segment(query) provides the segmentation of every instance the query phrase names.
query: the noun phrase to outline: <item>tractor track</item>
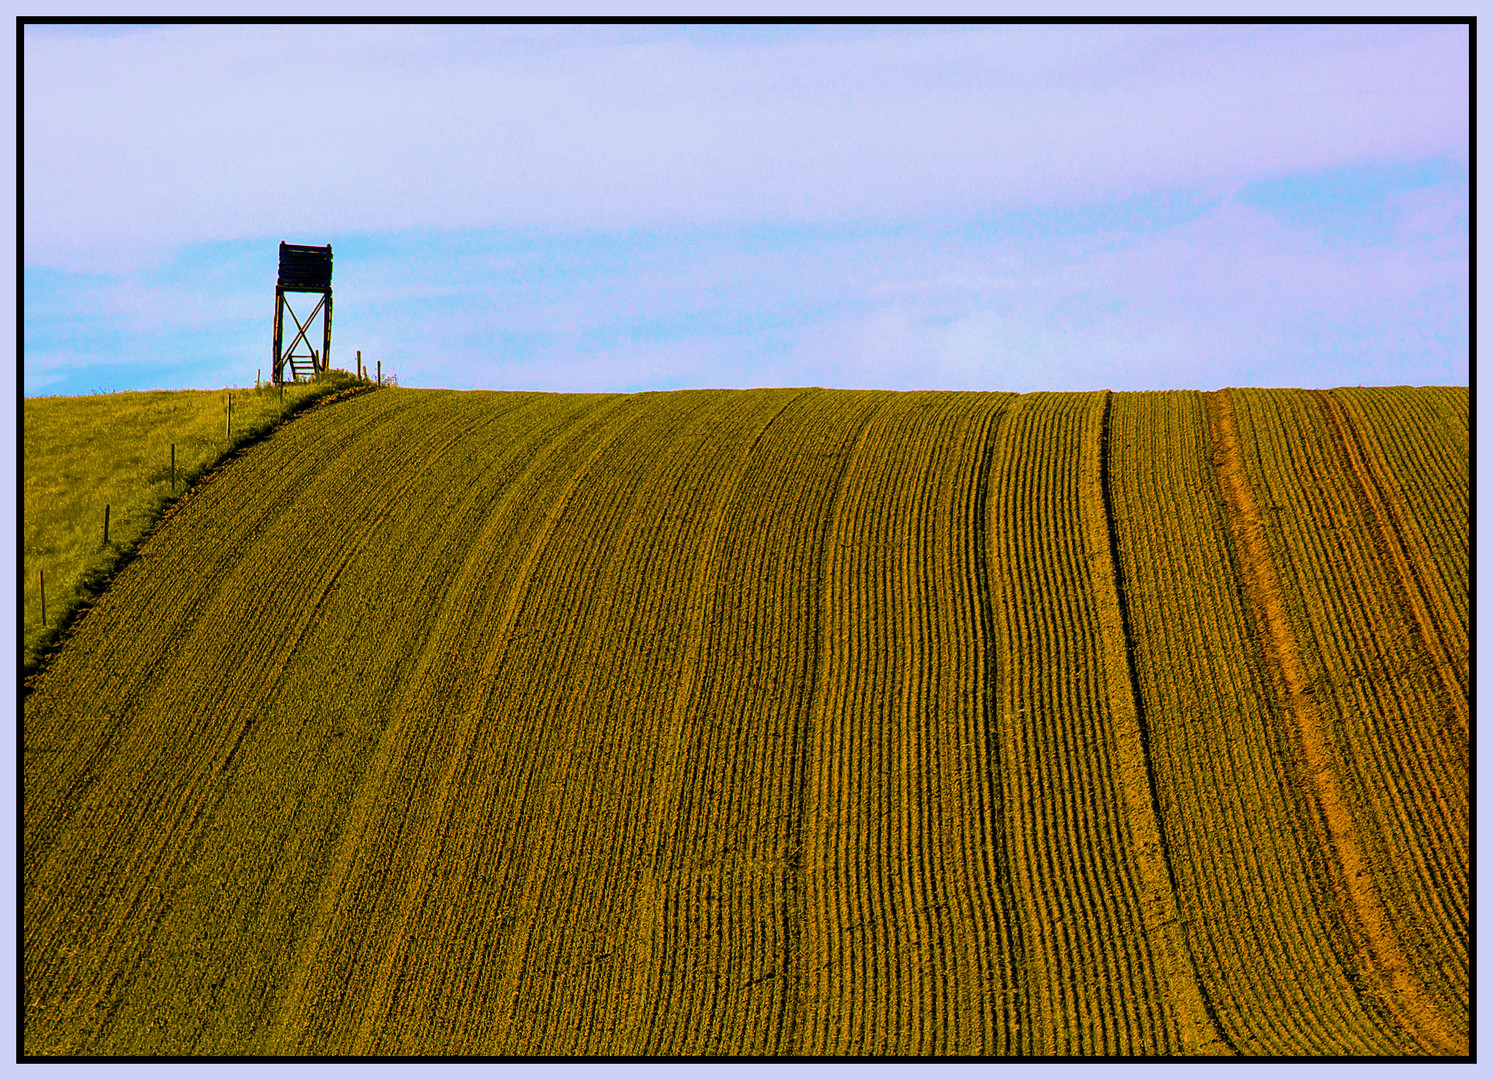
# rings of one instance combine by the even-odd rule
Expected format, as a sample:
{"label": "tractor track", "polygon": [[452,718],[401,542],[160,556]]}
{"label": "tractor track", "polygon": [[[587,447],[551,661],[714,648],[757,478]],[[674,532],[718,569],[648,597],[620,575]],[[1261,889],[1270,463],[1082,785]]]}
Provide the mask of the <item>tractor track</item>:
{"label": "tractor track", "polygon": [[1336,871],[1332,885],[1362,940],[1362,973],[1388,1009],[1430,1054],[1458,1054],[1466,1052],[1457,1036],[1446,1026],[1410,967],[1378,891],[1349,806],[1340,789],[1326,732],[1273,564],[1264,529],[1245,468],[1232,402],[1224,389],[1205,395],[1219,481],[1243,579],[1242,583],[1275,684],[1278,705],[1297,736],[1306,764],[1303,774],[1318,807],[1322,839],[1332,853]]}
{"label": "tractor track", "polygon": [[[1108,634],[1108,660],[1123,651],[1125,663],[1124,689],[1116,678],[1110,677],[1111,708],[1124,726],[1133,717],[1133,732],[1144,767],[1146,792],[1142,798],[1126,784],[1126,796],[1131,805],[1131,823],[1141,840],[1138,846],[1150,857],[1142,859],[1143,872],[1151,879],[1156,910],[1151,932],[1161,940],[1177,997],[1186,1003],[1187,1017],[1180,1022],[1193,1026],[1184,1036],[1184,1053],[1201,1053],[1221,1049],[1237,1056],[1239,1051],[1225,1031],[1199,970],[1180,920],[1179,889],[1159,793],[1150,730],[1136,659],[1136,642],[1111,486],[1111,412],[1114,393],[1107,391],[1100,430],[1098,476],[1108,548],[1108,565],[1102,559],[1091,565],[1101,606],[1106,606],[1111,594],[1118,609],[1120,641]],[[1207,1018],[1207,1030],[1196,1020],[1198,1012]]]}

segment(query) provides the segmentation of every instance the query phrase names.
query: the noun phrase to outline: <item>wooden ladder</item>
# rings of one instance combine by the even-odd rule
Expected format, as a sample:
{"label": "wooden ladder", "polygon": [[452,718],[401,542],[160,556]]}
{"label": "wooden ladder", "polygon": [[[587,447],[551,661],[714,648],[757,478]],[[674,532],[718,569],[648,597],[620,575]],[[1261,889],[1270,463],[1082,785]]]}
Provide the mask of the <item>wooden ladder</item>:
{"label": "wooden ladder", "polygon": [[314,353],[309,356],[300,356],[292,355],[286,358],[292,371],[292,380],[298,382],[302,380],[303,374],[307,379],[315,378],[318,373],[317,364],[318,358]]}

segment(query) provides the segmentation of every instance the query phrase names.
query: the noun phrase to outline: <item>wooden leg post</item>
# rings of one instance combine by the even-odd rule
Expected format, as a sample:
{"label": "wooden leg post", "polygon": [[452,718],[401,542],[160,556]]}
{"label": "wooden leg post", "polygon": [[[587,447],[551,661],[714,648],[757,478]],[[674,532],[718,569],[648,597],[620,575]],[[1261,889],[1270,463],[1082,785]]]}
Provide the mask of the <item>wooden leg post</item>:
{"label": "wooden leg post", "polygon": [[321,351],[318,370],[318,374],[325,374],[329,368],[330,358],[330,344],[332,329],[332,295],[330,289],[325,294],[325,301],[323,347]]}
{"label": "wooden leg post", "polygon": [[283,306],[284,296],[283,289],[277,286],[273,334],[273,349],[272,360],[273,364],[272,377],[277,384],[283,384],[283,358],[282,354],[283,332]]}

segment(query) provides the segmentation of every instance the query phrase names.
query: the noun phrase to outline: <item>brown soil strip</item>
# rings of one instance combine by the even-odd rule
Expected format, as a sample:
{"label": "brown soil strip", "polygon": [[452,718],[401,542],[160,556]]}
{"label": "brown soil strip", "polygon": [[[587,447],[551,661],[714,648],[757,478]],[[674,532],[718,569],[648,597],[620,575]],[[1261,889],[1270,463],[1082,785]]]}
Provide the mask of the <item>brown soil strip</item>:
{"label": "brown soil strip", "polygon": [[1349,808],[1338,787],[1331,751],[1272,562],[1260,515],[1247,477],[1232,404],[1226,390],[1205,394],[1214,460],[1244,584],[1244,590],[1271,673],[1280,709],[1295,731],[1306,762],[1304,777],[1321,812],[1317,824],[1337,866],[1333,886],[1360,944],[1359,963],[1367,981],[1387,1008],[1429,1053],[1465,1055],[1469,1047],[1446,1025],[1410,968],[1375,887],[1373,874],[1358,838]]}
{"label": "brown soil strip", "polygon": [[1470,724],[1467,687],[1454,669],[1439,624],[1434,617],[1427,584],[1417,566],[1429,565],[1430,557],[1414,521],[1399,512],[1406,504],[1389,473],[1363,438],[1329,390],[1314,391],[1323,412],[1334,424],[1338,454],[1355,480],[1363,503],[1367,507],[1377,529],[1380,551],[1394,569],[1401,607],[1407,612],[1447,692],[1451,709],[1466,736]]}

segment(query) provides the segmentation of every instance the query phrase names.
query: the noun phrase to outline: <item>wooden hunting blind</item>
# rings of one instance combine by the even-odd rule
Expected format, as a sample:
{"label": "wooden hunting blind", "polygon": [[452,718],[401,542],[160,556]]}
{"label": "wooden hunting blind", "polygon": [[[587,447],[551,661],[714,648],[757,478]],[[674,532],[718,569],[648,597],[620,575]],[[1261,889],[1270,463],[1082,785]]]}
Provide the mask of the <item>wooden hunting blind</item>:
{"label": "wooden hunting blind", "polygon": [[[279,247],[279,265],[274,322],[273,381],[277,384],[284,382],[284,366],[290,364],[292,381],[315,377],[328,371],[332,320],[332,250],[330,245],[322,246],[293,245],[282,241]],[[291,308],[287,297],[288,293],[316,293],[321,298],[303,323]],[[319,353],[310,343],[308,332],[319,313],[323,316],[322,346]],[[298,331],[287,349],[282,350],[283,334],[283,315],[288,312]],[[307,352],[297,354],[296,348],[303,343]]]}

